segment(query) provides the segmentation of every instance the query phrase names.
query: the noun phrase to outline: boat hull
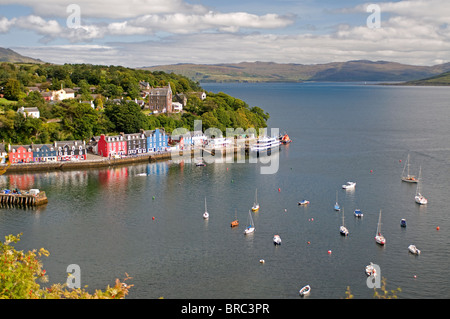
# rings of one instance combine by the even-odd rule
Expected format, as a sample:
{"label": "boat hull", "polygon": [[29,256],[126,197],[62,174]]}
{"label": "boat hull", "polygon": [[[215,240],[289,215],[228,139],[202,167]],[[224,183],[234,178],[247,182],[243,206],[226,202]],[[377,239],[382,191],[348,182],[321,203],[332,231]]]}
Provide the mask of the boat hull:
{"label": "boat hull", "polygon": [[386,241],[384,237],[385,236],[379,235],[378,234],[375,238],[376,243],[380,245],[385,245]]}
{"label": "boat hull", "polygon": [[311,289],[309,285],[308,285],[304,287],[299,290],[299,295],[303,297],[304,296],[306,296],[310,294]]}

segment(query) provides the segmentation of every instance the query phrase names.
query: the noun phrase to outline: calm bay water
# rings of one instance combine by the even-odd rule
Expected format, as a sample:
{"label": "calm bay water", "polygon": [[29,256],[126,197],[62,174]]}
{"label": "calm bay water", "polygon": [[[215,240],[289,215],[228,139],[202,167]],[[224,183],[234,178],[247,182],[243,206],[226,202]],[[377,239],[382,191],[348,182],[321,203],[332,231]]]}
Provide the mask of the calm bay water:
{"label": "calm bay water", "polygon": [[[129,298],[299,298],[297,290],[309,283],[313,289],[309,298],[344,298],[347,285],[356,298],[372,298],[373,291],[367,287],[364,267],[371,262],[378,264],[389,289],[401,288],[400,298],[450,298],[450,280],[448,276],[450,213],[446,200],[450,197],[450,92],[448,88],[410,87],[325,83],[301,84],[270,83],[266,84],[203,84],[206,90],[216,92],[222,91],[270,112],[269,127],[288,132],[294,143],[280,148],[280,165],[276,174],[259,174],[263,163],[217,163],[197,168],[193,163],[173,161],[96,170],[0,175],[0,187],[39,188],[46,191],[50,203],[39,210],[0,208],[0,236],[24,232],[18,248],[27,249],[45,247],[52,254],[43,261],[51,282],[65,282],[67,265],[78,264],[81,268],[81,281],[91,289],[102,289],[127,273],[133,278]],[[415,186],[401,182],[400,177],[408,152],[414,174],[422,167],[422,189],[429,202],[425,207],[414,203]],[[249,237],[243,233],[257,187],[261,210],[253,215],[257,231]],[[345,223],[350,233],[347,238],[338,234],[343,215],[333,210],[337,190],[345,215]],[[382,231],[388,241],[384,247],[378,246],[374,239],[380,209],[382,212]],[[344,191],[340,186],[350,180],[357,182],[355,191]],[[420,256],[411,255],[406,248],[413,243],[423,252]],[[283,241],[282,246],[273,246],[273,234],[279,234]],[[208,221],[202,219],[206,196],[210,217]],[[360,208],[365,216],[357,220],[353,215],[354,208]],[[239,228],[229,227],[236,213],[240,221]],[[306,207],[296,205],[303,198],[312,202]],[[400,228],[401,218],[407,219],[407,228]]]}

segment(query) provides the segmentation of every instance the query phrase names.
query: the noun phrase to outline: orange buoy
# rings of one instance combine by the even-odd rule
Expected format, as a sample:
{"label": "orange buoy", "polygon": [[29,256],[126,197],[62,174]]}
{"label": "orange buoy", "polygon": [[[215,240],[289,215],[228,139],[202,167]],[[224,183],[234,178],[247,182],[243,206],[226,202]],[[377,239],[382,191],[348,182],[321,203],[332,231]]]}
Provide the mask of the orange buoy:
{"label": "orange buoy", "polygon": [[155,217],[153,215],[152,220],[155,220]]}
{"label": "orange buoy", "polygon": [[436,230],[440,230],[440,227],[438,226],[437,225]]}
{"label": "orange buoy", "polygon": [[310,244],[310,241],[307,241],[307,244]]}
{"label": "orange buoy", "polygon": [[282,191],[280,190],[282,189],[278,188],[278,192]]}

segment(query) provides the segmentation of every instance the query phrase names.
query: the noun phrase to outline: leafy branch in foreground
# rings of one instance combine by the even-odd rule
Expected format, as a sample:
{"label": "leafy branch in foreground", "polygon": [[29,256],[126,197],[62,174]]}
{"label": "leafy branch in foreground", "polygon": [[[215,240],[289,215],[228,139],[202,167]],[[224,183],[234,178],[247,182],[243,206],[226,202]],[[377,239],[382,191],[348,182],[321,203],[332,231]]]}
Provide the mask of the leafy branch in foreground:
{"label": "leafy branch in foreground", "polygon": [[48,288],[42,288],[38,282],[39,281],[43,283],[48,282],[48,276],[40,259],[42,256],[49,257],[49,252],[43,248],[38,251],[35,249],[27,252],[21,251],[17,251],[12,244],[20,241],[21,233],[16,236],[11,235],[5,236],[5,242],[0,242],[0,299],[123,299],[128,294],[129,290],[133,285],[127,285],[125,281],[131,279],[127,273],[125,278],[122,282],[117,278],[113,287],[108,286],[104,291],[97,289],[92,295],[82,288],[72,289],[67,287],[67,284],[54,284]]}
{"label": "leafy branch in foreground", "polygon": [[[382,284],[380,288],[380,293],[375,287],[374,289],[374,293],[373,297],[375,298],[382,299],[396,299],[398,298],[397,293],[401,293],[401,289],[399,286],[397,289],[393,290],[387,290],[386,285],[386,278],[384,277],[383,276],[381,280]],[[346,295],[345,299],[352,299],[355,297],[354,296],[351,292],[350,286],[347,286],[347,288],[345,294]]]}

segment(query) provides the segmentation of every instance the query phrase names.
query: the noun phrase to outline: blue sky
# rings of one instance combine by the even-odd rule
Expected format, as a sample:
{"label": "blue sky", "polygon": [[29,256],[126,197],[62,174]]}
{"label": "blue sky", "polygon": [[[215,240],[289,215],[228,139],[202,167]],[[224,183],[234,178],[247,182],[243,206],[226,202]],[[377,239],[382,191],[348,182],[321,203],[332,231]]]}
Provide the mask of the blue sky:
{"label": "blue sky", "polygon": [[[398,0],[394,1],[324,0],[252,0],[248,1],[188,0],[112,0],[108,1],[88,0],[0,0],[0,47],[10,48],[22,54],[53,63],[86,63],[128,66],[132,67],[179,63],[203,63],[207,64],[252,61],[311,64],[362,59],[393,61],[418,65],[432,65],[450,62],[450,0]],[[377,12],[367,10],[369,5],[376,5]],[[379,22],[378,28],[366,21]]]}

